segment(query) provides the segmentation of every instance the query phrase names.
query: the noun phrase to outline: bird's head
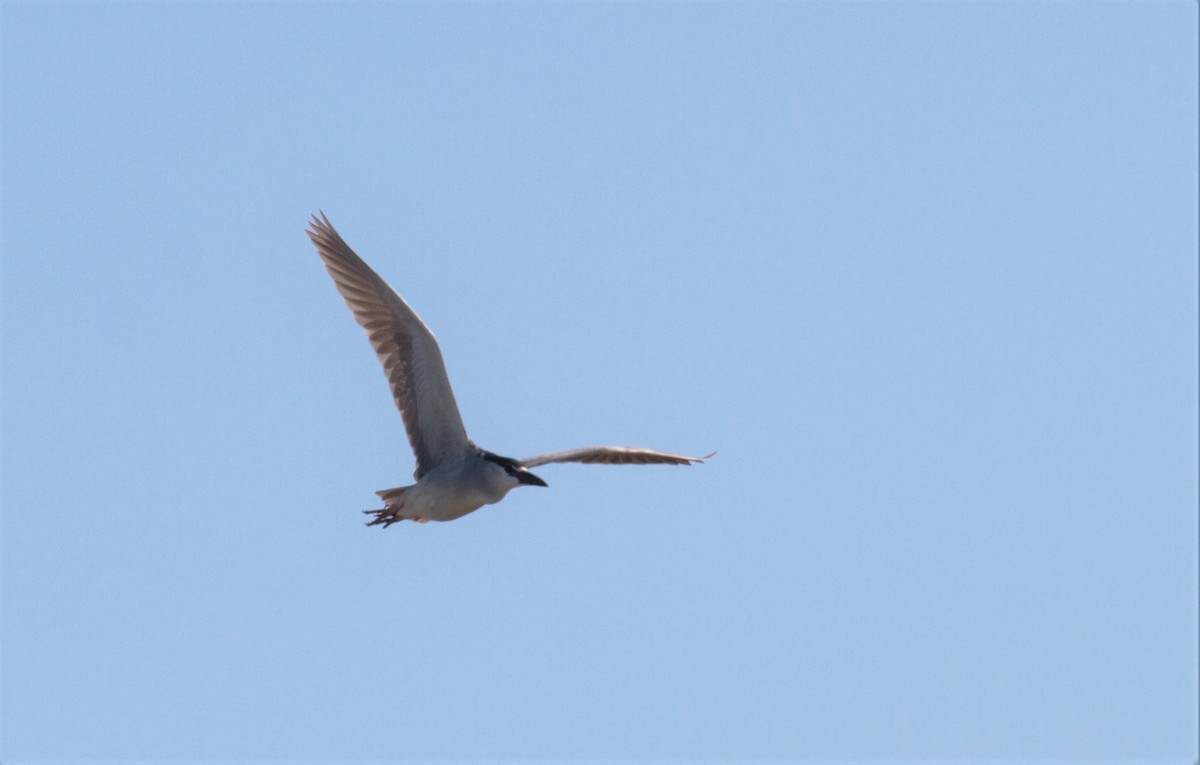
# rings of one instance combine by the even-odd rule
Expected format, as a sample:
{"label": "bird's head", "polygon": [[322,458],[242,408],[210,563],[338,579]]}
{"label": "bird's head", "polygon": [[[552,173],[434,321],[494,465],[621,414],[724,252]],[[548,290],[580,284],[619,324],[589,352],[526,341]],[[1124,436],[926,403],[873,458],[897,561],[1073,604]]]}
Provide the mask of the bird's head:
{"label": "bird's head", "polygon": [[498,466],[510,477],[516,480],[518,485],[538,486],[547,487],[548,485],[544,480],[529,471],[516,460],[511,458],[500,456],[483,449],[479,449],[479,453],[485,460]]}

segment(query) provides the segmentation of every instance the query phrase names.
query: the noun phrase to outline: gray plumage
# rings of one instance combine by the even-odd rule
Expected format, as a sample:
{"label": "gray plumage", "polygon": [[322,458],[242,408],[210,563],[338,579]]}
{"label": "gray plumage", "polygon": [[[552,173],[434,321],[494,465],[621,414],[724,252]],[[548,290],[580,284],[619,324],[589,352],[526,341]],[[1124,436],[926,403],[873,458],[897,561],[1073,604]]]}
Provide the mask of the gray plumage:
{"label": "gray plumage", "polygon": [[307,232],[343,298],[366,333],[384,369],[416,459],[416,484],[377,492],[386,507],[366,512],[375,516],[367,525],[387,525],[407,518],[419,522],[452,520],[500,499],[518,485],[547,485],[526,468],[557,462],[609,464],[688,464],[705,461],[713,455],[691,457],[634,447],[592,446],[520,459],[505,458],[477,447],[467,436],[436,339],[412,308],[346,244],[322,212],[320,218],[314,216]]}

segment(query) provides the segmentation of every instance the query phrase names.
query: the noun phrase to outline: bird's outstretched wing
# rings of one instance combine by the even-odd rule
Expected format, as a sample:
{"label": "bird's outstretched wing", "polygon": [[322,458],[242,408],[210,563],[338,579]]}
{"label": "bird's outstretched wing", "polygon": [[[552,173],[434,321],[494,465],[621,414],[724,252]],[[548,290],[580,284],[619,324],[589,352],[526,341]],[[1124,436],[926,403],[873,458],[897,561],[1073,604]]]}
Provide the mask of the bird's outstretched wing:
{"label": "bird's outstretched wing", "polygon": [[715,454],[714,452],[702,457],[691,457],[635,447],[593,446],[525,458],[519,461],[520,465],[527,468],[550,463],[572,462],[602,464],[660,464],[689,465],[695,462],[705,462]]}
{"label": "bird's outstretched wing", "polygon": [[414,476],[417,480],[445,459],[463,453],[469,443],[436,339],[419,317],[398,294],[345,243],[322,212],[320,220],[314,215],[307,232],[340,293],[367,334],[387,376],[395,401],[401,412],[417,463]]}

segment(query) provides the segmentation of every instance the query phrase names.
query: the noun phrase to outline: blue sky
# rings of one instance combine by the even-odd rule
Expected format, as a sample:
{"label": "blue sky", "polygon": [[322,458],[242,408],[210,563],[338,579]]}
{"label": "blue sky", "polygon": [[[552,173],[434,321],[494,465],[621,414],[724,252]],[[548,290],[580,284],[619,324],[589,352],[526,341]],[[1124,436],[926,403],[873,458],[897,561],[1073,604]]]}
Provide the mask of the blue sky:
{"label": "blue sky", "polygon": [[[873,759],[1194,761],[1197,756],[1197,9],[1195,3],[191,3],[70,4],[6,2],[1,10],[3,290],[2,761],[334,759],[338,760]],[[469,433],[482,446],[514,457],[599,442],[719,456],[694,468],[545,467],[549,489],[524,489],[455,523],[365,528],[375,490],[407,483],[414,463],[377,362],[302,231],[319,207],[438,334]]]}

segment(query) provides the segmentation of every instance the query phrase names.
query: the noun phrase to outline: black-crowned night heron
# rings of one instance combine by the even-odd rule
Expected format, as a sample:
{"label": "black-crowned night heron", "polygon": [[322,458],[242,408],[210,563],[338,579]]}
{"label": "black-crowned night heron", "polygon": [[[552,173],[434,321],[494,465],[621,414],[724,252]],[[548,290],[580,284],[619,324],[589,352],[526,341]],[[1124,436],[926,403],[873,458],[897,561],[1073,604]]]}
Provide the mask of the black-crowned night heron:
{"label": "black-crowned night heron", "polygon": [[308,233],[337,288],[365,331],[383,366],[395,400],[401,412],[416,460],[415,484],[376,492],[386,505],[383,509],[363,511],[375,517],[367,524],[388,526],[405,518],[419,522],[453,520],[504,498],[510,490],[520,485],[547,486],[543,480],[530,472],[528,468],[555,462],[615,464],[688,464],[705,461],[712,456],[692,457],[633,447],[592,446],[516,460],[477,447],[467,436],[437,343],[432,333],[405,301],[345,243],[322,212],[320,218],[313,216]]}

